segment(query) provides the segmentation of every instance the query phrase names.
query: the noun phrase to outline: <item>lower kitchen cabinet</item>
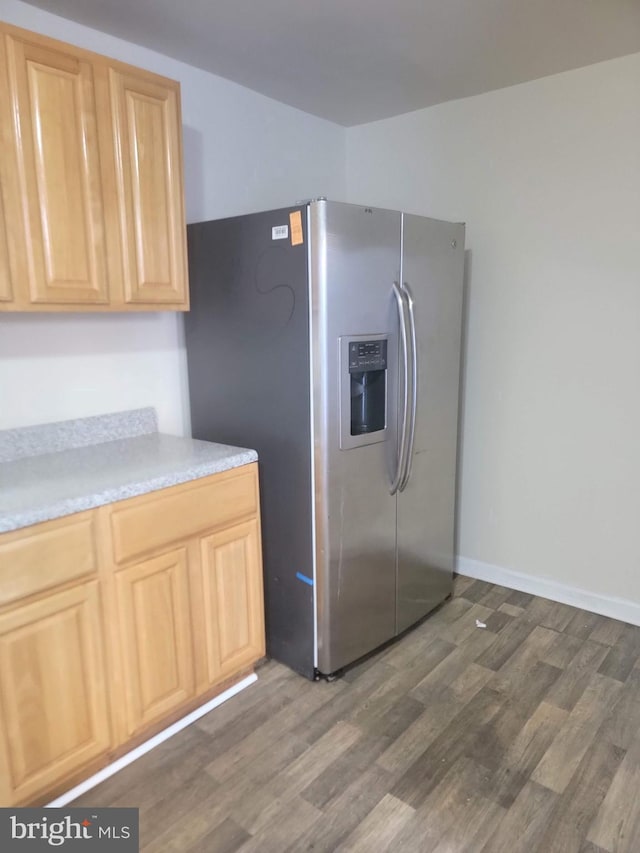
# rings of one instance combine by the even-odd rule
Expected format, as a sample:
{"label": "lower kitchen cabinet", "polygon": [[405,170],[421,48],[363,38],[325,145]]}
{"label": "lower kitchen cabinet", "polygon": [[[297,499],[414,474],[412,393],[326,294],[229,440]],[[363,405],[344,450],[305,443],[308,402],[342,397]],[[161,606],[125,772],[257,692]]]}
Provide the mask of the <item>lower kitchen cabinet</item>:
{"label": "lower kitchen cabinet", "polygon": [[43,804],[212,697],[245,674],[265,653],[257,463],[245,466],[0,536],[0,806]]}
{"label": "lower kitchen cabinet", "polygon": [[124,676],[127,734],[132,735],[178,708],[195,695],[195,690],[187,557],[184,547],[120,571],[116,577],[116,583]]}
{"label": "lower kitchen cabinet", "polygon": [[206,653],[205,669],[207,682],[212,685],[249,665],[264,654],[264,632],[261,555],[258,525],[256,519],[214,533],[201,539],[201,588],[197,589],[196,602],[201,602],[204,610],[205,642],[199,648],[200,653]]}
{"label": "lower kitchen cabinet", "polygon": [[91,581],[51,594],[31,603],[16,607],[0,615],[0,684],[2,737],[0,741],[0,805],[27,802],[107,750],[111,743],[98,582]]}

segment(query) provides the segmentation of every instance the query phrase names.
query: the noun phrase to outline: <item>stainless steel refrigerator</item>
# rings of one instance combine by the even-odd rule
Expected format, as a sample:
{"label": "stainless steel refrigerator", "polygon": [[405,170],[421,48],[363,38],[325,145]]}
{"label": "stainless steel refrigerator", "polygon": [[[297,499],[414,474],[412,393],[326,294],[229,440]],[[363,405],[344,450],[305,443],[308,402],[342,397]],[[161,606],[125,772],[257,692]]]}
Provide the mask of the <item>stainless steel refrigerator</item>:
{"label": "stainless steel refrigerator", "polygon": [[332,675],[414,625],[452,592],[459,378],[465,226],[392,211],[319,200],[287,208],[188,226],[191,312],[184,316],[193,437],[255,448],[259,455],[268,654],[307,676]]}

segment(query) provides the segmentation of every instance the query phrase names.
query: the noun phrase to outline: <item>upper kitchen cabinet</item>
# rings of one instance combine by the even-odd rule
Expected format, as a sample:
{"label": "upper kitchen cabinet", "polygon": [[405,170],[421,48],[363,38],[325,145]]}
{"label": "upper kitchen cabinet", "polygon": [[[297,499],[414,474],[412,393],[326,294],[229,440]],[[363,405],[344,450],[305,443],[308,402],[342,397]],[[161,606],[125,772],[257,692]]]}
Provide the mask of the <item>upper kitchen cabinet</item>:
{"label": "upper kitchen cabinet", "polygon": [[8,203],[11,195],[15,197],[17,193],[16,180],[16,164],[12,155],[14,150],[11,144],[11,112],[8,94],[8,82],[6,62],[4,60],[4,43],[0,38],[0,207],[0,310],[13,302],[15,297],[14,282],[18,277],[14,265],[16,257],[15,244],[16,233],[20,233],[18,228],[9,229]]}
{"label": "upper kitchen cabinet", "polygon": [[9,258],[7,227],[6,217],[4,211],[4,183],[0,173],[0,303],[10,303],[13,299],[12,273]]}
{"label": "upper kitchen cabinet", "polygon": [[125,299],[128,304],[187,302],[186,255],[184,249],[185,221],[183,207],[180,107],[179,86],[146,73],[114,66],[109,69],[109,87],[113,120],[113,142],[116,153],[118,206],[124,252]]}
{"label": "upper kitchen cabinet", "polygon": [[0,209],[0,310],[69,311],[188,310],[188,303],[179,85],[173,81],[26,31],[0,23],[0,81],[6,80],[2,117],[2,160],[16,167],[0,170],[5,210]]}

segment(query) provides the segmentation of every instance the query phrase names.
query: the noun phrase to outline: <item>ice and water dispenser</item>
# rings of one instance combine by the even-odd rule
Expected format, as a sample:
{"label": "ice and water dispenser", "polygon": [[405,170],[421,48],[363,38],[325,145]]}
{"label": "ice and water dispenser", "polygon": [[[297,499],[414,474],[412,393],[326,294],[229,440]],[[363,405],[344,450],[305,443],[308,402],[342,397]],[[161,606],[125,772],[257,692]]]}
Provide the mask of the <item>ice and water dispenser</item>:
{"label": "ice and water dispenser", "polygon": [[379,336],[375,338],[353,338],[343,339],[341,373],[342,396],[341,415],[341,448],[346,449],[384,440],[387,423],[387,337]]}
{"label": "ice and water dispenser", "polygon": [[387,340],[375,340],[371,341],[349,341],[349,361],[351,414],[350,435],[361,435],[376,432],[384,429],[386,424],[386,388]]}

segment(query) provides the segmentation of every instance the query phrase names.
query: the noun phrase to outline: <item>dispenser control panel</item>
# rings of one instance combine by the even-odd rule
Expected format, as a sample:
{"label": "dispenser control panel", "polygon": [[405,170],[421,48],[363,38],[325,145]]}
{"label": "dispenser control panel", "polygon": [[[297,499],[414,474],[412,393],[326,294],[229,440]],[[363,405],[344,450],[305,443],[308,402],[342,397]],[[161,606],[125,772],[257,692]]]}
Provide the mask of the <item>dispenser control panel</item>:
{"label": "dispenser control panel", "polygon": [[350,341],[348,347],[348,361],[350,373],[380,370],[385,370],[387,367],[387,339],[378,339],[367,341]]}

